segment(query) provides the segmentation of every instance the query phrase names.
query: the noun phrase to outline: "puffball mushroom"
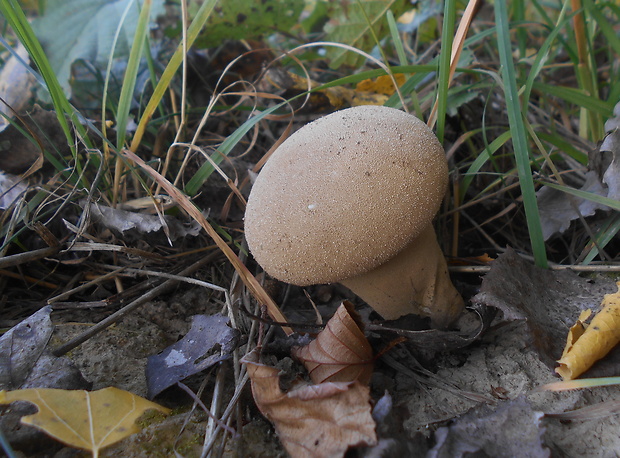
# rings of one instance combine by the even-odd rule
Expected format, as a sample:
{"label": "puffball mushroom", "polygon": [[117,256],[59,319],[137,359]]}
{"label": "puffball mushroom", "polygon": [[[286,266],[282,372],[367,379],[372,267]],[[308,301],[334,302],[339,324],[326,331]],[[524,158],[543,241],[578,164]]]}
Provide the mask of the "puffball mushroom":
{"label": "puffball mushroom", "polygon": [[440,206],[448,184],[448,168],[443,149],[433,132],[418,118],[396,109],[377,106],[360,106],[335,112],[304,126],[281,144],[268,160],[255,181],[248,200],[245,216],[245,234],[251,253],[266,272],[281,281],[301,286],[338,282],[349,288],[385,319],[394,319],[410,313],[429,316],[434,327],[447,327],[463,310],[463,300],[450,281],[446,264],[431,223]]}

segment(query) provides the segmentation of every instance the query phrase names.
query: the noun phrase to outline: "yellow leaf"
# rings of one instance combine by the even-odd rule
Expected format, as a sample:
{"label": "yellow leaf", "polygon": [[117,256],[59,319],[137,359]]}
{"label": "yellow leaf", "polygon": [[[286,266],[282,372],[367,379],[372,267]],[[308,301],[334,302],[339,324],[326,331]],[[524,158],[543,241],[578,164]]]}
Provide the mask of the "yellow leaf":
{"label": "yellow leaf", "polygon": [[70,446],[91,451],[97,457],[99,450],[141,430],[134,422],[148,409],[155,409],[168,414],[170,410],[126,391],[111,387],[92,392],[79,390],[43,389],[28,389],[12,391],[0,391],[0,404],[6,404],[16,401],[27,401],[36,405],[39,410],[36,414],[23,417],[21,421],[44,431],[51,436]]}
{"label": "yellow leaf", "polygon": [[586,321],[591,317],[592,311],[589,309],[582,311],[578,319],[574,325],[570,328],[567,336],[567,340],[562,356],[563,358],[573,347],[573,346],[582,335],[584,334],[587,327]]}
{"label": "yellow leaf", "polygon": [[[571,346],[567,348],[558,363],[561,365],[555,370],[565,380],[572,380],[580,375],[592,366],[595,362],[603,357],[620,342],[620,282],[618,282],[619,292],[605,295],[602,302],[602,309],[592,320],[581,336],[577,338]],[[571,344],[570,340],[567,344]]]}
{"label": "yellow leaf", "polygon": [[[356,91],[361,92],[370,92],[389,96],[395,93],[395,88],[391,76],[387,75],[383,75],[373,79],[367,79],[359,82],[356,86]],[[406,79],[405,75],[401,73],[402,74],[395,74],[394,78],[400,87],[404,83]]]}
{"label": "yellow leaf", "polygon": [[[369,79],[361,81],[357,84],[352,103],[353,106],[368,105],[384,105],[391,95],[395,92],[395,88],[392,79],[389,75],[383,75],[373,79]],[[403,85],[406,79],[405,74],[395,74],[394,78],[399,86]]]}

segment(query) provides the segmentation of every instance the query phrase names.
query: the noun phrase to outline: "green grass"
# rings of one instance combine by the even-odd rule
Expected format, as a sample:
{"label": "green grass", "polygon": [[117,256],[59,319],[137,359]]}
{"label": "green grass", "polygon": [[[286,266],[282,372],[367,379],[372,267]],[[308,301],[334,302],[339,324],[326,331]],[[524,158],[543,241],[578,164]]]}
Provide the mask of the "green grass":
{"label": "green grass", "polygon": [[[387,36],[379,36],[369,27],[383,69],[369,65],[354,69],[335,70],[320,77],[319,84],[309,92],[316,94],[334,87],[353,88],[358,82],[386,74],[404,73],[406,81],[400,89],[405,99],[395,92],[384,104],[397,107],[405,103],[408,110],[425,119],[436,102],[436,133],[447,148],[460,136],[468,138],[451,159],[459,197],[445,208],[447,214],[458,213],[461,207],[477,211],[485,221],[499,220],[494,229],[499,245],[512,244],[533,255],[538,266],[548,265],[548,242],[543,241],[536,191],[540,186],[554,186],[570,195],[583,195],[575,186],[562,181],[568,167],[587,167],[587,147],[602,138],[602,122],[611,116],[620,93],[618,86],[610,83],[619,77],[616,65],[605,66],[599,62],[615,62],[620,52],[620,41],[613,30],[620,12],[616,6],[584,0],[581,9],[573,9],[566,3],[543,4],[539,1],[495,2],[493,14],[497,27],[474,19],[463,48],[468,57],[451,77],[451,58],[455,32],[463,13],[460,2],[446,1],[437,28],[436,42],[415,41],[416,53],[412,53],[411,35],[399,31],[397,18],[387,12]],[[216,0],[205,1],[194,14],[183,40],[162,64],[151,53],[148,22],[150,2],[144,3],[118,99],[111,99],[108,91],[113,61],[110,55],[102,91],[102,104],[108,107],[114,121],[115,138],[108,138],[110,130],[105,124],[100,130],[74,122],[81,116],[64,94],[17,0],[10,0],[0,5],[8,26],[29,51],[40,79],[48,90],[58,120],[72,150],[72,157],[60,157],[56,151],[45,151],[46,159],[66,180],[65,191],[74,186],[81,195],[101,192],[113,205],[129,196],[149,196],[160,187],[135,169],[132,163],[117,154],[125,148],[146,155],[155,142],[154,133],[168,122],[181,119],[184,130],[195,120],[193,113],[204,112],[201,122],[206,124],[229,108],[220,93],[214,93],[208,108],[194,106],[180,71],[187,52],[198,40],[216,6]],[[273,104],[268,97],[248,95],[248,101],[228,116],[233,127],[218,141],[205,142],[202,149],[213,153],[197,167],[175,166],[174,153],[163,148],[163,174],[182,186],[187,195],[197,197],[211,180],[219,180],[212,173],[244,146],[249,134],[266,125],[272,115],[288,114],[291,105],[309,96],[301,91],[285,100]],[[153,88],[140,96],[139,110],[132,109],[140,63],[146,56]],[[302,58],[281,60],[289,68],[299,65],[312,69],[318,53],[296,53],[292,37],[280,42],[290,47],[284,49]],[[617,221],[610,217],[609,223],[594,234],[597,247],[612,243]],[[459,108],[457,98],[470,94],[481,103],[473,115],[465,116],[467,105]],[[594,243],[586,239],[573,257],[586,250],[581,262],[596,260],[596,251],[586,248]],[[566,119],[578,124],[579,143],[565,135]],[[511,203],[482,208],[476,203],[488,202],[491,194]],[[177,98],[181,87],[180,113],[172,110],[168,94]],[[515,219],[528,232],[504,230]],[[466,239],[457,240],[466,253],[477,251]],[[79,152],[83,148],[104,153],[86,156]],[[131,118],[138,120],[134,133],[127,130]],[[588,198],[602,203],[606,199],[586,194]],[[192,148],[201,140],[199,135],[192,140]],[[101,170],[95,189],[92,182]],[[364,52],[341,45],[350,52]],[[609,207],[617,210],[617,205],[607,201]],[[425,55],[426,48],[436,50]]]}

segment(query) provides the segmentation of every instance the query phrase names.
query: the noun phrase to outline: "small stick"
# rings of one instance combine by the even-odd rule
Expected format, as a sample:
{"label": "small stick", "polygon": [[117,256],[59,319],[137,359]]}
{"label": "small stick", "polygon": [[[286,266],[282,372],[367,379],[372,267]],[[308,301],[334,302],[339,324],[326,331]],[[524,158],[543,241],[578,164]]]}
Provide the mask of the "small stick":
{"label": "small stick", "polygon": [[53,255],[60,251],[61,247],[59,245],[55,247],[51,247],[43,248],[13,255],[7,256],[0,258],[0,268],[5,268],[26,263],[46,257]]}
{"label": "small stick", "polygon": [[[620,265],[550,265],[549,270],[557,271],[570,270],[577,272],[620,272]],[[492,266],[449,266],[448,269],[450,272],[465,273],[482,273],[489,272]]]}
{"label": "small stick", "polygon": [[87,289],[92,286],[107,280],[108,279],[115,276],[119,273],[126,269],[126,267],[121,267],[111,272],[100,276],[93,280],[80,285],[74,288],[64,292],[58,295],[47,300],[48,305],[58,301],[62,301],[70,297],[74,294],[80,291]]}
{"label": "small stick", "polygon": [[[168,279],[143,295],[103,320],[96,324],[80,335],[63,344],[52,351],[53,355],[58,357],[63,355],[80,345],[94,335],[115,323],[145,303],[170,290],[179,282],[175,279]],[[191,265],[180,272],[179,276],[185,276],[190,274],[219,255],[219,252],[214,252]]]}
{"label": "small stick", "polygon": [[226,429],[231,435],[235,436],[236,432],[233,428],[228,426],[216,417],[215,417],[211,411],[193,391],[186,385],[179,381],[177,385],[191,397],[204,411],[208,415],[210,419],[214,421],[222,428]]}

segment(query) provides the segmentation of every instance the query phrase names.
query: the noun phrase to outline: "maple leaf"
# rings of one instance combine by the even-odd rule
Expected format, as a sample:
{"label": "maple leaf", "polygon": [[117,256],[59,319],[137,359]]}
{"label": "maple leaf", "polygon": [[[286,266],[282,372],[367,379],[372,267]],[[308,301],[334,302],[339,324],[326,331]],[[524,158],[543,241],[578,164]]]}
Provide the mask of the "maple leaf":
{"label": "maple leaf", "polygon": [[27,401],[37,405],[39,412],[22,418],[22,423],[30,425],[42,430],[49,435],[70,446],[91,451],[95,458],[101,449],[121,440],[130,435],[139,432],[140,428],[135,422],[146,410],[155,409],[167,414],[170,410],[126,391],[111,387],[92,392],[79,390],[43,389],[29,389],[10,391],[0,391],[0,404],[6,404],[16,401]]}

